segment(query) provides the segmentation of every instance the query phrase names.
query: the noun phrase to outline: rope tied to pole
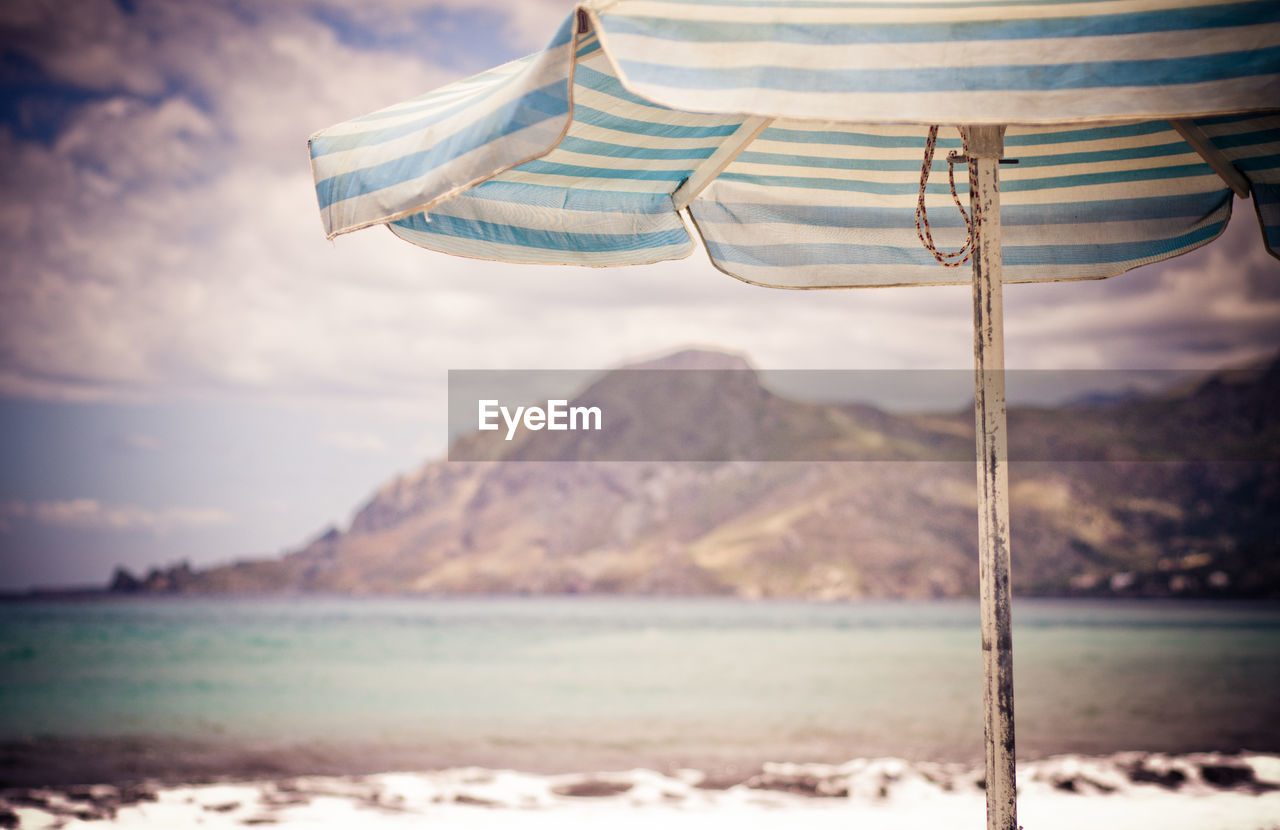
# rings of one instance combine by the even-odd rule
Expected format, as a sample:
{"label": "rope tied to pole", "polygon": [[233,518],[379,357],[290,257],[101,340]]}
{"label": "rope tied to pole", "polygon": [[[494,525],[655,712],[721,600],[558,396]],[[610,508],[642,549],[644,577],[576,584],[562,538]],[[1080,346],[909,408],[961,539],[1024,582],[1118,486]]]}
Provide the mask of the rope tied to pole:
{"label": "rope tied to pole", "polygon": [[977,248],[981,222],[981,214],[978,202],[974,200],[972,204],[973,216],[969,215],[957,193],[954,172],[955,163],[964,161],[968,167],[970,195],[977,192],[977,166],[969,153],[967,137],[961,129],[962,153],[950,152],[947,157],[950,192],[966,226],[966,238],[962,247],[954,251],[940,251],[933,239],[928,217],[925,199],[927,186],[935,152],[939,125],[934,125],[929,128],[922,165],[915,221],[917,235],[923,245],[939,263],[946,267],[959,267],[970,260]]}

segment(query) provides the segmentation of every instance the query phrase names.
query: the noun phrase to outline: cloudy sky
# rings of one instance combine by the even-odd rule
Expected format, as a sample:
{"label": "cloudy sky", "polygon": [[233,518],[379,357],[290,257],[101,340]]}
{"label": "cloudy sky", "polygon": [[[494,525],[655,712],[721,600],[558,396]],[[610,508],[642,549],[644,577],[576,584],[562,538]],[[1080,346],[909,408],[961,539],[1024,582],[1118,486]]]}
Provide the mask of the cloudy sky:
{"label": "cloudy sky", "polygon": [[[563,0],[270,0],[58,0],[10,0],[0,5],[0,151],[3,155],[0,237],[5,253],[0,292],[0,589],[103,581],[118,563],[135,569],[187,559],[198,564],[287,550],[349,515],[378,485],[444,450],[446,370],[473,368],[600,368],[694,344],[741,351],[764,368],[966,368],[971,356],[969,295],[963,287],[791,293],[751,287],[716,273],[699,253],[680,263],[611,270],[503,266],[424,252],[375,229],[325,242],[311,185],[305,142],[314,130],[422,92],[542,47],[570,6]],[[1248,359],[1280,348],[1280,273],[1261,247],[1250,205],[1241,205],[1225,238],[1195,254],[1102,282],[1009,287],[1006,296],[1008,362],[1020,368],[1200,368]]]}

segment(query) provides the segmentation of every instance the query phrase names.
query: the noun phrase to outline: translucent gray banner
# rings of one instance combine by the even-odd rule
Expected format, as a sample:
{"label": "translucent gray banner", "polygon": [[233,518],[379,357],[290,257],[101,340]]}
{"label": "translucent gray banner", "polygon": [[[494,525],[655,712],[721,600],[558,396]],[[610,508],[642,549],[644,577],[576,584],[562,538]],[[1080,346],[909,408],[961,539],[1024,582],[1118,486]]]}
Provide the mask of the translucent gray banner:
{"label": "translucent gray banner", "polygon": [[[559,370],[516,371],[468,370],[449,372],[449,459],[455,461],[961,461],[974,459],[973,371],[775,371],[696,369],[626,369],[603,372]],[[1006,377],[1009,417],[1008,447],[1011,461],[1280,461],[1280,372],[1275,365],[1211,375],[1164,371],[1008,371]]]}

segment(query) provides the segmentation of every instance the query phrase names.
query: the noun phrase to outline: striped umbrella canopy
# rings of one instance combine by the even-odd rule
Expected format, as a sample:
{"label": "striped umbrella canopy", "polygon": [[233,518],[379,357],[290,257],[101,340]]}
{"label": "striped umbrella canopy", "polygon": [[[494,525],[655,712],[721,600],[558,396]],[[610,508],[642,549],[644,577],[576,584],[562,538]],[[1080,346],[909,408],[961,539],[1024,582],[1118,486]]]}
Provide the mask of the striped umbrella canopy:
{"label": "striped umbrella canopy", "polygon": [[716,269],[766,287],[812,288],[973,283],[975,315],[975,406],[979,493],[979,560],[984,668],[988,828],[1016,830],[1007,489],[1001,283],[1102,278],[1191,251],[1223,232],[1236,197],[1252,198],[1269,252],[1280,252],[1280,2],[1258,0],[587,0],[563,23],[546,50],[453,85],[320,131],[309,140],[317,196],[328,237],[382,223],[408,242],[451,254],[514,262],[605,266],[647,263],[689,256],[696,228]]}
{"label": "striped umbrella canopy", "polygon": [[[321,131],[309,142],[319,203],[329,237],[379,223],[412,243],[448,253],[515,262],[625,266],[687,256],[694,246],[679,211],[686,208],[717,269],[762,285],[802,288],[968,282],[963,270],[941,269],[917,237],[915,222],[927,125],[1006,124],[1005,151],[1018,162],[1001,170],[1004,280],[1029,281],[1105,277],[1188,251],[1217,237],[1230,217],[1233,193],[1252,196],[1271,252],[1280,244],[1280,3],[1192,0],[832,2],[618,0],[587,5],[565,21],[545,51],[436,91]],[[962,147],[956,130],[943,127],[925,196],[930,226],[941,248],[959,248],[966,236],[948,186],[946,156]],[[962,174],[955,187],[965,199],[969,184]]]}

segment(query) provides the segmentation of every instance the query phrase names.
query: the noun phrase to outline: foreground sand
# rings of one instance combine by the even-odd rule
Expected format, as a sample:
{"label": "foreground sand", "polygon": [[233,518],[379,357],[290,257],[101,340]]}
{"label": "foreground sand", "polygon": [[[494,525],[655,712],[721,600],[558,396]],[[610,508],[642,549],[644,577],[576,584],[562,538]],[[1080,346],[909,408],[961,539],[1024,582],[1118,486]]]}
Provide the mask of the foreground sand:
{"label": "foreground sand", "polygon": [[[909,830],[930,827],[983,827],[984,800],[980,772],[962,765],[909,763],[896,759],[860,759],[841,765],[771,764],[754,777],[735,783],[711,781],[692,769],[669,777],[649,770],[553,776],[471,768],[419,773],[391,773],[354,777],[313,777],[169,787],[88,787],[7,791],[0,802],[0,828],[242,828],[250,825],[289,828],[414,827],[485,828],[705,828],[709,827]],[[1280,825],[1280,755],[1163,755],[1125,753],[1100,759],[1065,755],[1020,766],[1020,823],[1035,830],[1160,827],[1169,830],[1269,830]]]}

